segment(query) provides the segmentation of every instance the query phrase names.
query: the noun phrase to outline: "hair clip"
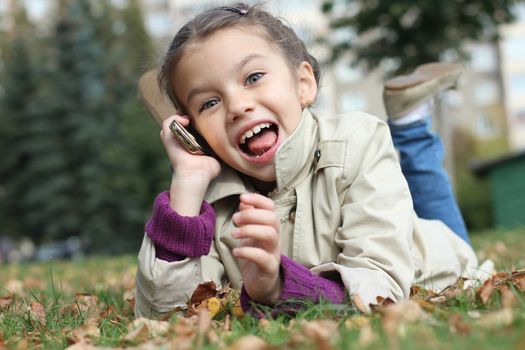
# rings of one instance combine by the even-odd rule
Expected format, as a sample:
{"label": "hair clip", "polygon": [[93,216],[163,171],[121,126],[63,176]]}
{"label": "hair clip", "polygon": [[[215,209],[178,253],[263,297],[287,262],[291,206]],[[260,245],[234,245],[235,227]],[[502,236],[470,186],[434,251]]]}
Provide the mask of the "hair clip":
{"label": "hair clip", "polygon": [[224,6],[217,9],[222,10],[233,12],[238,14],[242,16],[242,15],[246,15],[248,13],[248,9],[242,8],[241,9],[234,7],[226,6]]}

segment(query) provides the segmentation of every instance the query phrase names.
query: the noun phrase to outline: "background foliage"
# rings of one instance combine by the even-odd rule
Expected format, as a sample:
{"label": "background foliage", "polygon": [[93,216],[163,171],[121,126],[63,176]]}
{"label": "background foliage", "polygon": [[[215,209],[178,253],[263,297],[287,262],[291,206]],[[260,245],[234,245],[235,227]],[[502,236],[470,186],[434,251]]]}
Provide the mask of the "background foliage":
{"label": "background foliage", "polygon": [[440,60],[447,54],[460,58],[468,57],[463,47],[466,41],[489,41],[498,39],[498,25],[514,21],[513,5],[523,0],[451,0],[446,2],[435,0],[328,0],[323,2],[323,10],[330,18],[330,26],[336,33],[324,41],[330,48],[332,61],[343,57],[351,50],[354,64],[361,63],[371,70],[382,64],[388,63],[386,67],[389,73],[402,73],[411,70],[420,64]]}
{"label": "background foliage", "polygon": [[60,0],[58,13],[50,34],[42,33],[31,25],[23,12],[17,14],[16,29],[11,33],[0,34],[2,39],[0,107],[0,209],[1,235],[28,236],[38,242],[76,236],[81,237],[99,252],[137,250],[144,224],[155,193],[166,187],[169,176],[169,168],[158,139],[156,127],[137,100],[136,83],[139,77],[152,63],[152,44],[146,33],[137,0],[131,1],[125,9],[114,8],[107,2],[92,2],[88,0]]}

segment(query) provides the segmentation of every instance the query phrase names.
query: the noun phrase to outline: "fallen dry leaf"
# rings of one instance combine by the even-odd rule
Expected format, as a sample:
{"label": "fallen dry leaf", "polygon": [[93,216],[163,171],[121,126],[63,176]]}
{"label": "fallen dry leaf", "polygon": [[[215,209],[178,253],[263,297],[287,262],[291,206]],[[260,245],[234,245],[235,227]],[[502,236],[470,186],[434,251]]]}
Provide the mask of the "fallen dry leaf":
{"label": "fallen dry leaf", "polygon": [[22,281],[15,279],[11,279],[7,281],[4,287],[4,289],[12,294],[22,294],[22,293],[24,289]]}
{"label": "fallen dry leaf", "polygon": [[513,310],[508,308],[503,309],[499,310],[482,315],[478,320],[476,320],[474,324],[477,326],[488,329],[493,329],[511,325],[514,321],[514,317]]}
{"label": "fallen dry leaf", "polygon": [[167,334],[173,341],[173,348],[178,349],[193,349],[193,342],[197,334],[197,329],[198,317],[195,315],[189,318],[180,316],[176,318],[176,322],[171,325]]}
{"label": "fallen dry leaf", "polygon": [[382,306],[386,306],[396,304],[394,300],[393,300],[389,297],[385,298],[381,296],[376,296],[377,306],[382,307]]}
{"label": "fallen dry leaf", "polygon": [[238,318],[240,318],[244,317],[245,314],[243,309],[242,308],[239,294],[237,292],[236,297],[236,299],[233,304],[232,311],[232,315]]}
{"label": "fallen dry leaf", "polygon": [[215,297],[211,297],[201,302],[198,308],[199,310],[203,309],[207,309],[210,318],[214,318],[218,313],[224,309],[223,305],[219,299]]}
{"label": "fallen dry leaf", "polygon": [[11,306],[14,300],[14,296],[11,294],[9,295],[0,297],[0,310],[4,310]]}
{"label": "fallen dry leaf", "polygon": [[64,350],[107,350],[111,349],[112,350],[117,350],[121,348],[107,348],[95,346],[89,343],[81,342],[79,342],[71,345]]}
{"label": "fallen dry leaf", "polygon": [[525,292],[525,269],[520,269],[522,270],[517,270],[512,272],[510,278],[513,284],[519,291],[524,292]]}
{"label": "fallen dry leaf", "polygon": [[500,288],[500,292],[502,305],[503,308],[511,308],[517,304],[518,300],[515,294],[511,289],[511,288],[505,285]]}
{"label": "fallen dry leaf", "polygon": [[194,291],[189,301],[189,305],[198,305],[203,301],[209,298],[214,297],[216,296],[217,292],[216,286],[214,282],[213,281],[209,281],[198,285],[196,289]]}
{"label": "fallen dry leaf", "polygon": [[442,295],[438,295],[440,296],[436,296],[429,299],[429,302],[433,304],[446,304],[447,300],[446,296]]}
{"label": "fallen dry leaf", "polygon": [[427,312],[431,313],[435,311],[436,309],[436,303],[430,302],[431,301],[421,300],[419,299],[418,301],[416,298],[415,302],[419,304],[421,308]]}
{"label": "fallen dry leaf", "polygon": [[371,344],[377,341],[379,337],[378,336],[373,330],[371,324],[368,323],[363,326],[360,330],[359,334],[358,343],[361,347],[367,347]]}
{"label": "fallen dry leaf", "polygon": [[302,322],[301,333],[308,339],[312,341],[316,344],[317,348],[322,350],[327,349],[332,349],[331,341],[335,339],[338,334],[338,324],[333,320],[312,320],[314,321]]}
{"label": "fallen dry leaf", "polygon": [[45,280],[41,278],[36,278],[32,276],[26,276],[23,281],[23,283],[24,289],[29,290],[46,290],[48,286]]}
{"label": "fallen dry leaf", "polygon": [[125,335],[123,339],[124,342],[135,343],[141,343],[149,339],[154,337],[161,336],[167,333],[170,327],[169,322],[163,321],[158,321],[145,318],[138,318],[128,325],[128,334]]}
{"label": "fallen dry leaf", "polygon": [[239,318],[245,316],[240,303],[240,291],[233,289],[228,285],[218,290],[214,282],[210,281],[199,285],[195,290],[187,304],[186,317],[196,316],[199,310],[205,308],[209,311],[211,318],[213,318],[224,311],[232,316]]}
{"label": "fallen dry leaf", "polygon": [[100,311],[98,307],[98,300],[97,296],[86,293],[76,293],[75,298],[76,303],[78,307],[79,312],[87,318],[95,318],[99,320]]}
{"label": "fallen dry leaf", "polygon": [[410,299],[428,299],[437,295],[433,290],[423,288],[422,286],[418,285],[412,285],[410,289]]}
{"label": "fallen dry leaf", "polygon": [[383,328],[389,336],[395,336],[401,327],[407,324],[412,323],[429,318],[428,314],[426,314],[417,302],[410,300],[405,300],[395,304],[389,304],[383,307],[378,308],[378,310],[383,316],[381,320]]}
{"label": "fallen dry leaf", "polygon": [[261,338],[254,335],[248,335],[240,338],[228,347],[228,350],[269,350],[273,348]]}
{"label": "fallen dry leaf", "polygon": [[486,305],[496,290],[496,288],[493,283],[492,279],[488,279],[490,280],[486,280],[478,289],[476,293],[480,300],[482,304]]}
{"label": "fallen dry leaf", "polygon": [[196,347],[198,349],[202,348],[204,344],[204,340],[210,328],[211,324],[211,317],[210,313],[207,308],[203,308],[198,310],[197,336]]}
{"label": "fallen dry leaf", "polygon": [[457,313],[455,313],[450,316],[448,320],[449,322],[449,330],[453,333],[463,334],[467,334],[471,332],[471,327],[463,318],[461,314]]}
{"label": "fallen dry leaf", "polygon": [[346,328],[351,329],[360,329],[364,326],[370,323],[370,318],[366,316],[360,315],[359,316],[353,317],[346,319],[344,325],[345,323]]}
{"label": "fallen dry leaf", "polygon": [[100,337],[100,330],[97,323],[94,319],[90,318],[86,322],[85,324],[73,330],[67,335],[67,339],[70,344],[83,343],[89,344],[92,343],[92,339]]}
{"label": "fallen dry leaf", "polygon": [[440,292],[439,294],[443,296],[448,300],[457,298],[463,294],[464,294],[464,291],[462,287],[454,286],[449,286]]}
{"label": "fallen dry leaf", "polygon": [[127,304],[131,306],[132,310],[134,308],[135,302],[135,295],[134,291],[130,290],[126,290],[123,295],[123,299]]}
{"label": "fallen dry leaf", "polygon": [[40,302],[35,301],[31,301],[30,304],[30,310],[29,310],[31,318],[39,323],[40,326],[45,327],[46,323],[46,314],[45,310],[43,306]]}

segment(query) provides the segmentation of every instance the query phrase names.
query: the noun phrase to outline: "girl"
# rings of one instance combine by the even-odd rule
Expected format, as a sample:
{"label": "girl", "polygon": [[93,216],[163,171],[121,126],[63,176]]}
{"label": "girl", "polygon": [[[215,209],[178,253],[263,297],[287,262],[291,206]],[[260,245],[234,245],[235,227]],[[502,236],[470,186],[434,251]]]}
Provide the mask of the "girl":
{"label": "girl", "polygon": [[[238,4],[203,12],[181,28],[171,43],[159,75],[160,81],[177,112],[162,123],[161,138],[173,168],[171,188],[157,197],[139,255],[135,311],[136,316],[159,317],[178,306],[184,306],[198,284],[210,280],[219,285],[229,282],[235,288],[241,289],[241,303],[245,311],[258,302],[276,308],[288,299],[306,299],[316,302],[323,298],[335,303],[343,303],[346,294],[359,298],[365,306],[376,303],[379,297],[400,301],[408,297],[411,284],[418,283],[434,289],[444,288],[478,264],[442,167],[440,141],[429,132],[423,108],[406,114],[437,93],[451,87],[460,73],[454,65],[433,65],[421,68],[416,75],[392,80],[386,85],[385,98],[387,109],[392,111],[391,132],[401,157],[401,168],[387,126],[380,119],[361,113],[351,113],[341,116],[316,116],[308,108],[316,98],[319,81],[319,65],[293,31],[279,20],[256,6]],[[192,155],[179,145],[168,127],[173,120],[191,128],[208,147],[208,155]],[[419,219],[414,212],[412,196],[418,213],[429,220]]]}

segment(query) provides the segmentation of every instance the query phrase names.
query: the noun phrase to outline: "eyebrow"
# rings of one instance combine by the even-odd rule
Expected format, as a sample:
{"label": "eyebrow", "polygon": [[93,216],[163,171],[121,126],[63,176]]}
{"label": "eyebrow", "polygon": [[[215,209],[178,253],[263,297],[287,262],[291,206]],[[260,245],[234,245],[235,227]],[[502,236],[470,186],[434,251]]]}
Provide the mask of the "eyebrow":
{"label": "eyebrow", "polygon": [[[251,61],[255,59],[261,58],[264,56],[260,54],[250,54],[244,58],[238,63],[233,67],[232,71],[234,72],[238,71]],[[193,96],[206,91],[206,87],[195,87],[190,90],[187,95],[186,101],[189,102]]]}

